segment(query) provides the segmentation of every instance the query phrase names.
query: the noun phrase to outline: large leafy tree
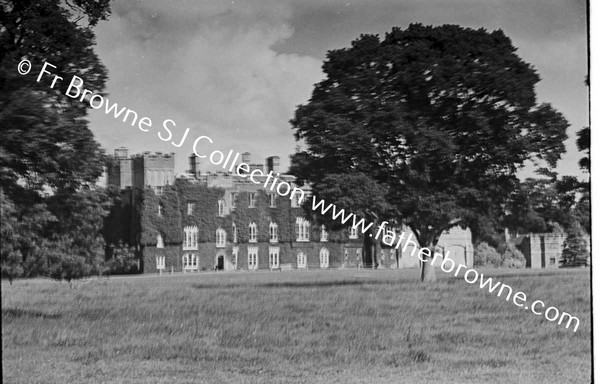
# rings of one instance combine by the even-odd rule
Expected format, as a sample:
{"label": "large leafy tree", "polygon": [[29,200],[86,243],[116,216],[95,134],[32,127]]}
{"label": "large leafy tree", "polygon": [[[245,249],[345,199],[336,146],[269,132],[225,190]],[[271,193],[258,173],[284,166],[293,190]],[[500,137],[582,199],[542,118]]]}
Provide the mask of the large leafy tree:
{"label": "large leafy tree", "polygon": [[[94,182],[102,172],[103,152],[87,126],[86,116],[89,105],[68,97],[64,93],[73,75],[77,75],[84,80],[86,88],[97,93],[102,92],[106,78],[106,70],[94,52],[95,38],[91,27],[110,13],[108,0],[76,0],[72,1],[48,0],[20,0],[3,2],[0,6],[0,127],[2,135],[0,146],[0,182],[5,193],[14,201],[31,198],[31,192],[38,192],[43,188],[76,190],[81,184]],[[40,82],[35,81],[45,61],[57,67],[49,70],[64,79],[51,88],[53,76],[45,75]],[[31,61],[32,69],[27,75],[20,75],[17,70],[18,62],[25,59]]]}
{"label": "large leafy tree", "polygon": [[550,178],[529,178],[522,182],[511,196],[506,206],[506,213],[502,221],[505,226],[519,233],[552,231],[556,224],[567,231],[572,227],[577,227],[581,225],[580,219],[577,210],[580,200],[581,184],[574,176],[564,176],[558,180],[556,172],[549,172]]}
{"label": "large leafy tree", "polygon": [[[533,68],[519,57],[510,39],[500,30],[491,32],[448,25],[436,27],[413,24],[406,29],[394,28],[382,39],[373,35],[362,35],[347,48],[330,51],[323,65],[326,78],[316,85],[309,103],[298,107],[291,122],[297,139],[303,146],[292,157],[292,170],[300,182],[307,182],[320,189],[327,174],[359,173],[368,174],[375,182],[388,185],[386,199],[401,220],[413,230],[420,245],[433,251],[442,232],[457,223],[469,225],[486,217],[493,221],[501,214],[507,198],[519,183],[515,174],[527,159],[538,158],[554,168],[563,151],[568,121],[549,105],[536,103],[535,85],[540,79]],[[435,276],[428,263],[423,263],[422,280],[433,280]]]}
{"label": "large leafy tree", "polygon": [[[95,140],[86,120],[88,104],[67,97],[64,92],[74,74],[84,80],[86,88],[96,93],[102,93],[106,78],[106,70],[93,50],[95,39],[91,28],[110,14],[109,0],[11,0],[0,3],[0,134],[0,185],[2,197],[2,275],[10,278],[43,274],[68,280],[89,273],[97,268],[99,253],[104,247],[99,239],[97,225],[107,213],[104,191],[90,189],[102,172],[104,152]],[[56,67],[47,69],[64,79],[52,86],[53,76],[46,75],[38,82],[37,77],[45,61]],[[21,60],[29,60],[33,66],[28,75],[20,75],[17,69]]]}

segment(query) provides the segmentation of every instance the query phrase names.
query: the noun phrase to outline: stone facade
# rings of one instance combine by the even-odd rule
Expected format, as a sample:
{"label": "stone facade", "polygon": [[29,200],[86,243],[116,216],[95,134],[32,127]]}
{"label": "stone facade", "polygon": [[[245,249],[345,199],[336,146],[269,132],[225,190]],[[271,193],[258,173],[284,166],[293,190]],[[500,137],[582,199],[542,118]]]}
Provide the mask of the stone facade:
{"label": "stone facade", "polygon": [[[337,231],[328,232],[322,227],[304,220],[306,213],[298,204],[297,195],[290,194],[291,198],[283,197],[263,186],[240,176],[224,172],[202,173],[198,158],[190,156],[190,171],[174,176],[174,158],[172,154],[152,153],[147,152],[130,157],[124,147],[115,151],[115,160],[108,170],[108,183],[121,189],[122,202],[112,217],[111,224],[120,238],[136,246],[142,273],[194,272],[213,269],[228,270],[330,269],[361,268],[368,265],[363,248],[363,240],[360,231],[352,232],[349,228]],[[457,262],[472,266],[472,247],[470,231],[456,227],[443,234],[438,245],[439,252],[446,252]],[[384,247],[378,244],[375,256],[379,268],[419,268],[418,246],[410,246],[397,250]],[[250,154],[244,153],[241,160],[250,165],[250,172],[255,169],[271,171],[282,181],[288,183],[295,192],[297,188],[294,176],[279,173],[277,156],[268,158],[265,165],[251,162]]]}
{"label": "stone facade", "polygon": [[[521,251],[524,255],[526,259],[526,267],[534,269],[553,268],[558,268],[560,265],[564,243],[567,238],[567,234],[560,233],[532,233],[525,235],[521,235],[514,238],[510,239]],[[589,252],[590,237],[586,235],[586,241],[588,245]]]}

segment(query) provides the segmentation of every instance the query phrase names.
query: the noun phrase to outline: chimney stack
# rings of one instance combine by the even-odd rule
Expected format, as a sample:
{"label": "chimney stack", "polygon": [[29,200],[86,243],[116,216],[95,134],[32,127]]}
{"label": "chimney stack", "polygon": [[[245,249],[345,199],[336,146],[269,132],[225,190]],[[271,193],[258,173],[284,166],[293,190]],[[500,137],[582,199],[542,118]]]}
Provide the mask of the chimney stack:
{"label": "chimney stack", "polygon": [[120,160],[129,158],[128,157],[128,149],[125,147],[120,147],[114,150],[115,159],[116,158]]}
{"label": "chimney stack", "polygon": [[251,154],[248,152],[244,152],[242,155],[242,162],[248,164],[250,164],[251,160]]}
{"label": "chimney stack", "polygon": [[267,173],[272,172],[273,172],[273,174],[279,173],[279,164],[280,158],[277,156],[272,156],[267,158]]}
{"label": "chimney stack", "polygon": [[193,152],[189,157],[190,170],[189,172],[195,176],[193,177],[198,177],[200,173],[200,158],[198,158]]}

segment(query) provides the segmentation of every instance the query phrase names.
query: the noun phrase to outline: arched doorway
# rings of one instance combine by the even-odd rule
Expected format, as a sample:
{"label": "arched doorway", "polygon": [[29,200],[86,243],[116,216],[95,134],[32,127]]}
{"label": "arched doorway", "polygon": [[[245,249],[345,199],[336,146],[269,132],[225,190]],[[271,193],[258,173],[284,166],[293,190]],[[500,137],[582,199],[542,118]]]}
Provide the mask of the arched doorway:
{"label": "arched doorway", "polygon": [[216,269],[219,270],[224,270],[224,257],[223,255],[219,255],[218,257],[217,255],[217,262]]}

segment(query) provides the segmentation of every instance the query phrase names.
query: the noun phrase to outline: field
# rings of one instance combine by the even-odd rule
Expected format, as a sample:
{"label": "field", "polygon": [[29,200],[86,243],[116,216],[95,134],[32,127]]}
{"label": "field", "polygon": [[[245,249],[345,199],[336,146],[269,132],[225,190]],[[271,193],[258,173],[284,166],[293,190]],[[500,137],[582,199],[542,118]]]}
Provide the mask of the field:
{"label": "field", "polygon": [[529,301],[538,299],[580,318],[581,324],[577,332],[548,321],[465,282],[438,271],[438,282],[428,285],[419,284],[417,270],[201,273],[175,276],[92,279],[71,290],[67,284],[42,279],[17,281],[11,286],[2,281],[2,359],[4,383],[408,383],[590,383],[591,377],[590,270],[532,271],[482,270],[528,295]]}

